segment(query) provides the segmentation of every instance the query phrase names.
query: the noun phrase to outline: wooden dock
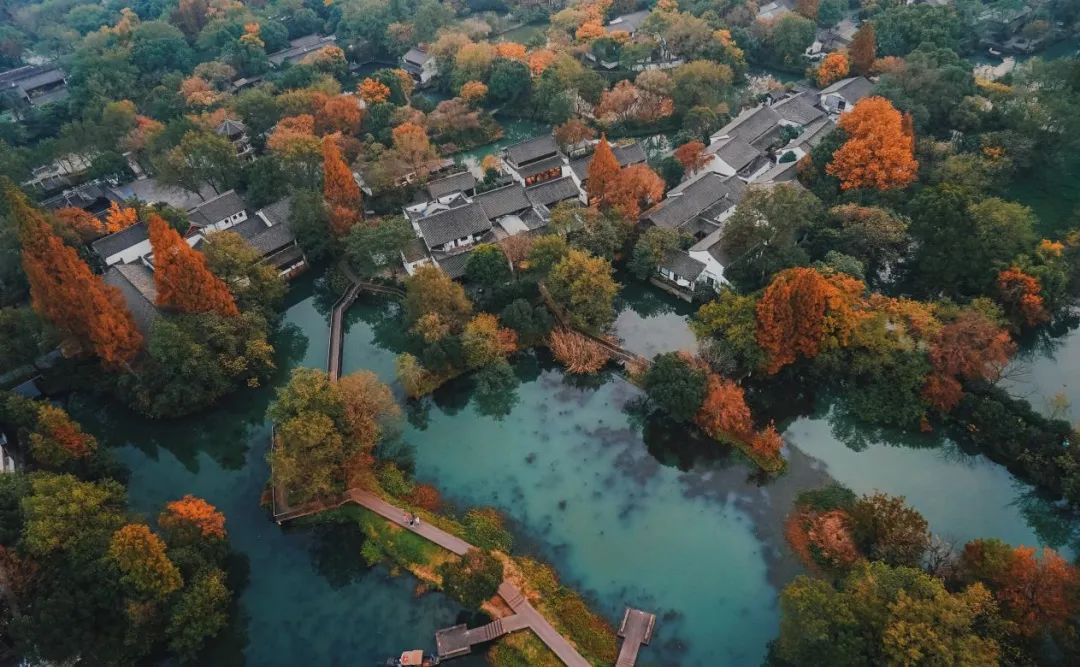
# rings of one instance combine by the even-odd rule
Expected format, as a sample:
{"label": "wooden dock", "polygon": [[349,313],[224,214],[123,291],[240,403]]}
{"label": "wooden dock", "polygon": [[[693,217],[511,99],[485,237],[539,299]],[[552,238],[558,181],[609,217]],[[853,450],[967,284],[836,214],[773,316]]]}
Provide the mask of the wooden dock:
{"label": "wooden dock", "polygon": [[327,372],[331,380],[337,380],[340,376],[342,365],[342,351],[344,335],[344,320],[345,314],[349,308],[355,301],[361,291],[385,295],[397,298],[404,298],[405,291],[397,287],[360,280],[350,268],[346,262],[342,261],[339,266],[350,282],[349,287],[334,305],[331,315],[330,326],[327,365]]}
{"label": "wooden dock", "polygon": [[470,629],[463,624],[440,630],[436,632],[436,640],[437,654],[440,659],[447,659],[464,655],[470,653],[473,646],[492,641],[513,632],[529,628],[529,623],[523,616],[515,614],[510,616],[499,618],[481,627]]}
{"label": "wooden dock", "polygon": [[651,640],[655,624],[655,614],[627,607],[617,634],[624,639],[616,662],[616,667],[634,667],[641,645],[648,645]]}

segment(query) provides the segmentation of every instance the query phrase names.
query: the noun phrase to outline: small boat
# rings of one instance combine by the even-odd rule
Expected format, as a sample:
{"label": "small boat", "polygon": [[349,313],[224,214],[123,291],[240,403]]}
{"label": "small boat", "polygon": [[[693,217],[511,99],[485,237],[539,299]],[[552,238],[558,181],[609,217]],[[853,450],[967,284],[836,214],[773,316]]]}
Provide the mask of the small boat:
{"label": "small boat", "polygon": [[1002,56],[1002,52],[992,47],[991,46],[988,50],[989,54],[998,57]]}
{"label": "small boat", "polygon": [[440,664],[440,659],[436,656],[431,656],[425,657],[423,650],[416,649],[402,652],[399,658],[390,658],[384,663],[386,667],[431,667]]}

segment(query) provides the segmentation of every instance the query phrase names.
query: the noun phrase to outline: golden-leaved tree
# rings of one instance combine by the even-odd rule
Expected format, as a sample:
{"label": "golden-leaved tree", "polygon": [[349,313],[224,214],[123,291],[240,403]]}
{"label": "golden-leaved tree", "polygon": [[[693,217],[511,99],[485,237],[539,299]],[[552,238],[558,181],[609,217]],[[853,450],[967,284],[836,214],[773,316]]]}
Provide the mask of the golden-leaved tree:
{"label": "golden-leaved tree", "polygon": [[832,160],[826,167],[826,172],[840,180],[842,189],[870,188],[884,190],[903,188],[917,179],[918,163],[914,156],[914,139],[910,127],[900,112],[884,97],[872,96],[859,101],[852,110],[841,116],[838,125],[846,134],[847,140],[834,154]]}

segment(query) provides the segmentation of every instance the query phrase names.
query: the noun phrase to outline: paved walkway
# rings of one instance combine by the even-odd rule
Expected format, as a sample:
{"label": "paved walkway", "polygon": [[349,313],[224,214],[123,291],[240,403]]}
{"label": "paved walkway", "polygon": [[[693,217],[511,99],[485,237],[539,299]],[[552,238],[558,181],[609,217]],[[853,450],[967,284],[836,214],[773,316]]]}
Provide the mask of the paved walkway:
{"label": "paved walkway", "polygon": [[343,260],[339,265],[342,272],[351,283],[349,287],[334,305],[331,315],[327,364],[327,372],[331,380],[337,380],[340,376],[342,365],[342,352],[344,333],[344,316],[348,309],[355,301],[361,290],[400,298],[404,298],[404,291],[399,288],[361,280]]}

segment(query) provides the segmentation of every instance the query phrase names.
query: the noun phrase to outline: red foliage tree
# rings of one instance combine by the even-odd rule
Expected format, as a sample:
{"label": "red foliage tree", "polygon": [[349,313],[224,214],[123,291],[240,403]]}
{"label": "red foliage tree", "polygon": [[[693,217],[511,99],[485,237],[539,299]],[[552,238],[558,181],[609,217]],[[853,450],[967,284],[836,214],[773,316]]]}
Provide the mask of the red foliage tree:
{"label": "red foliage tree", "polygon": [[442,506],[442,499],[437,489],[431,485],[425,484],[417,484],[413,490],[409,497],[409,501],[416,506],[431,512],[436,512],[440,510]]}
{"label": "red foliage tree", "polygon": [[1014,266],[1000,272],[997,278],[997,287],[1002,304],[1013,319],[1028,326],[1033,326],[1046,322],[1050,319],[1050,314],[1045,307],[1041,294],[1041,285],[1038,279],[1026,273]]}
{"label": "red foliage tree", "polygon": [[1077,568],[1067,562],[1051,549],[1044,548],[1041,562],[1035,558],[1035,549],[1021,546],[1015,549],[996,596],[1006,611],[1007,616],[1017,624],[1022,635],[1033,637],[1045,630],[1057,631],[1065,628],[1072,620],[1078,609],[1078,585],[1080,578]]}
{"label": "red foliage tree", "polygon": [[664,196],[664,180],[645,164],[635,164],[622,169],[618,176],[615,190],[611,194],[608,204],[617,210],[627,219],[633,221],[637,219],[643,205],[647,206],[656,203]]}
{"label": "red foliage tree", "polygon": [[727,433],[746,438],[752,433],[753,427],[751,413],[746,403],[743,389],[732,381],[715,374],[710,374],[708,379],[707,394],[695,418],[695,423],[705,432],[714,437],[722,433]]}
{"label": "red foliage tree", "polygon": [[849,55],[852,70],[855,74],[864,76],[872,72],[876,56],[876,37],[873,21],[864,21],[857,31],[849,48]]}
{"label": "red foliage tree", "polygon": [[674,152],[674,156],[683,167],[687,174],[692,174],[696,172],[706,165],[711,158],[705,154],[706,145],[700,141],[692,141],[678,147]]}
{"label": "red foliage tree", "polygon": [[133,361],[141,349],[142,339],[118,289],[105,284],[99,276],[94,275],[73,249],[65,245],[52,230],[40,212],[30,206],[23,195],[16,187],[8,183],[5,192],[12,218],[16,223],[22,248],[22,261],[30,287],[32,304],[35,310],[61,332],[88,348],[109,367],[122,367]]}
{"label": "red foliage tree", "polygon": [[598,207],[608,205],[608,200],[612,198],[619,185],[620,166],[605,136],[603,134],[598,143],[588,168],[586,188],[590,205]]}
{"label": "red foliage tree", "polygon": [[924,388],[924,397],[935,407],[943,412],[951,411],[962,397],[961,380],[992,380],[996,379],[1015,351],[1015,345],[1006,331],[978,311],[968,310],[963,312],[952,322],[944,326],[931,344],[929,354],[933,369]]}
{"label": "red foliage tree", "polygon": [[84,243],[98,238],[106,233],[106,227],[97,217],[81,208],[71,207],[67,207],[56,210],[53,215],[61,225],[74,231]]}
{"label": "red foliage tree", "polygon": [[213,312],[226,317],[239,315],[235,301],[224,282],[209,270],[204,256],[189,246],[180,235],[159,216],[151,214],[149,222],[149,237],[153,251],[154,275],[158,304],[185,313],[196,313]]}
{"label": "red foliage tree", "polygon": [[826,172],[840,179],[842,189],[869,188],[884,190],[906,187],[917,178],[918,163],[914,156],[914,136],[907,130],[902,116],[886,98],[872,96],[859,101],[853,109],[840,117],[838,125],[846,134],[847,140],[834,154],[832,160],[826,167]]}
{"label": "red foliage tree", "polygon": [[777,275],[766,289],[756,308],[757,319],[756,338],[759,345],[768,355],[767,373],[776,373],[784,366],[794,362],[800,355],[811,359],[819,353],[823,344],[844,345],[860,317],[859,307],[865,286],[862,282],[843,274],[825,276],[814,269],[801,267],[786,270]]}
{"label": "red foliage tree", "polygon": [[324,197],[328,205],[331,229],[337,237],[343,236],[362,218],[362,200],[360,190],[351,171],[342,158],[339,148],[332,137],[323,138]]}
{"label": "red foliage tree", "polygon": [[770,460],[776,460],[780,455],[780,451],[783,445],[783,441],[781,436],[773,424],[769,425],[754,435],[750,443],[751,451],[761,459]]}
{"label": "red foliage tree", "polygon": [[335,132],[350,136],[355,135],[360,127],[364,113],[356,97],[342,94],[330,97],[315,115],[315,129],[321,135],[331,134]]}

